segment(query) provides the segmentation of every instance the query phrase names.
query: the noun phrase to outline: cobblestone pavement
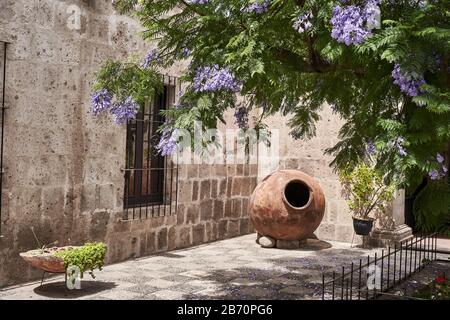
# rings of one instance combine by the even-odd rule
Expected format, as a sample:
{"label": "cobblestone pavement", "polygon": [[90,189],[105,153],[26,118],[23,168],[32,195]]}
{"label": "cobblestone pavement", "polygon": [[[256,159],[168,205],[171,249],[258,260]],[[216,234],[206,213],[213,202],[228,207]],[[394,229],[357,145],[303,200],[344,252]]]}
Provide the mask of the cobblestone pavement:
{"label": "cobblestone pavement", "polygon": [[60,276],[46,279],[41,288],[39,281],[0,290],[0,299],[159,299],[319,299],[321,294],[322,271],[329,274],[363,255],[373,254],[376,250],[364,249],[345,243],[311,240],[299,250],[264,249],[255,243],[256,234],[244,236],[194,247],[146,257],[106,266],[103,271],[97,271],[95,281],[86,273],[80,290],[69,290],[65,288],[64,278]]}

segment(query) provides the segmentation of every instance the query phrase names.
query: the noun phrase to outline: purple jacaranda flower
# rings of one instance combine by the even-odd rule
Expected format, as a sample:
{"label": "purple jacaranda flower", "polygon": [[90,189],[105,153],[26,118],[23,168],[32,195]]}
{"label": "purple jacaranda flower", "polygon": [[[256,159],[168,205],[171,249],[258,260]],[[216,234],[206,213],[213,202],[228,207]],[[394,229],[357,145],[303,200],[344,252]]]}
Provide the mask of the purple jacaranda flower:
{"label": "purple jacaranda flower", "polygon": [[407,153],[404,147],[399,145],[400,146],[397,146],[398,151],[399,155],[403,157],[408,155],[407,154]]}
{"label": "purple jacaranda flower", "polygon": [[293,23],[293,27],[297,32],[302,33],[307,30],[311,29],[312,27],[313,26],[311,21],[313,17],[313,15],[310,11],[309,13],[301,15],[296,18]]}
{"label": "purple jacaranda flower", "polygon": [[260,14],[267,12],[269,8],[270,2],[270,0],[259,0],[251,3],[247,6],[240,10],[243,12],[253,13]]}
{"label": "purple jacaranda flower", "polygon": [[439,174],[438,170],[434,169],[429,172],[429,176],[431,180],[436,180],[440,178],[440,172]]}
{"label": "purple jacaranda flower", "polygon": [[96,116],[100,113],[110,108],[112,100],[112,96],[107,89],[102,89],[91,94],[91,102],[92,106],[91,109],[92,113]]}
{"label": "purple jacaranda flower", "polygon": [[366,22],[366,27],[370,30],[376,28],[380,28],[381,26],[381,11],[379,6],[380,2],[380,0],[368,0],[364,6],[362,11],[363,17]]}
{"label": "purple jacaranda flower", "polygon": [[189,48],[185,47],[182,49],[182,56],[186,58],[187,57],[191,54],[191,50]]}
{"label": "purple jacaranda flower", "polygon": [[361,44],[371,33],[365,26],[365,22],[362,10],[360,7],[352,5],[348,6],[343,6],[337,5],[333,11],[333,16],[331,20],[333,27],[331,34],[332,38],[336,39],[340,43],[344,43],[348,46],[354,44]]}
{"label": "purple jacaranda flower", "polygon": [[340,43],[344,43],[348,46],[353,44],[355,45],[360,44],[368,37],[372,34],[371,30],[380,27],[380,18],[381,12],[379,6],[380,0],[369,0],[365,2],[365,4],[360,6],[356,5],[348,5],[344,6],[338,5],[334,7],[331,22],[333,26],[331,36]]}
{"label": "purple jacaranda flower", "polygon": [[142,68],[144,69],[148,69],[154,61],[159,62],[158,54],[158,50],[155,48],[151,50],[150,50],[147,55],[146,55],[142,64],[141,65]]}
{"label": "purple jacaranda flower", "polygon": [[377,149],[374,143],[370,142],[369,142],[366,147],[366,154],[368,155],[372,155],[376,153]]}
{"label": "purple jacaranda flower", "polygon": [[392,76],[394,79],[394,84],[398,85],[401,91],[407,95],[413,97],[418,95],[425,92],[420,89],[421,85],[426,84],[422,76],[413,76],[409,74],[402,71],[399,64],[395,64],[394,68],[392,72]]}
{"label": "purple jacaranda flower", "polygon": [[249,128],[248,121],[248,112],[247,108],[243,107],[238,107],[240,108],[237,108],[234,114],[235,120],[235,122],[239,128],[243,130],[247,130]]}
{"label": "purple jacaranda flower", "polygon": [[436,158],[437,162],[441,164],[443,163],[445,159],[444,160],[444,156],[439,153],[437,153]]}
{"label": "purple jacaranda flower", "polygon": [[235,77],[234,73],[227,68],[221,68],[217,65],[212,66],[208,66],[200,67],[196,70],[195,76],[193,80],[193,87],[195,91],[200,92],[209,92],[221,90],[237,92],[240,91],[241,83]]}
{"label": "purple jacaranda flower", "polygon": [[209,2],[209,0],[186,0],[187,3],[192,4],[196,4],[201,5],[208,4]]}
{"label": "purple jacaranda flower", "polygon": [[407,152],[403,145],[404,141],[404,137],[400,136],[394,140],[389,142],[389,145],[395,148],[400,156],[403,156],[401,157],[407,156]]}
{"label": "purple jacaranda flower", "polygon": [[161,156],[168,156],[172,155],[175,151],[177,147],[177,143],[176,139],[177,131],[176,129],[171,130],[167,129],[165,129],[162,134],[159,142],[157,146],[157,150],[158,150]]}
{"label": "purple jacaranda flower", "polygon": [[136,118],[136,115],[139,109],[139,106],[130,95],[125,100],[114,103],[110,110],[111,114],[113,115],[113,119],[115,123],[120,124],[126,124],[128,121]]}

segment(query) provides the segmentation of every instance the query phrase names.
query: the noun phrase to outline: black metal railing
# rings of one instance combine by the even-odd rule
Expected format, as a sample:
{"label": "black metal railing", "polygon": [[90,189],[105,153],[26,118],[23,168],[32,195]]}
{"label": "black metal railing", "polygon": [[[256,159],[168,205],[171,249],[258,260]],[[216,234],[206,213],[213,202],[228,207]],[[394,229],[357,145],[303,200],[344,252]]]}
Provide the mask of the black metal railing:
{"label": "black metal railing", "polygon": [[161,75],[164,85],[163,91],[159,93],[139,111],[135,120],[130,121],[127,125],[126,160],[126,166],[123,170],[125,178],[124,211],[122,220],[130,220],[145,219],[162,216],[171,215],[176,212],[178,196],[178,167],[169,156],[161,156],[156,148],[161,135],[157,130],[165,120],[160,111],[165,110],[175,105],[177,92],[180,88],[178,79],[171,76]]}
{"label": "black metal railing", "polygon": [[372,259],[369,254],[366,258],[361,258],[356,263],[352,262],[347,268],[343,266],[339,272],[333,271],[331,275],[322,274],[322,300],[363,300],[373,299],[383,293],[387,292],[407,279],[414,273],[424,268],[428,263],[437,259],[437,234],[423,235],[416,236],[402,242],[398,245],[381,250],[381,255],[376,253]]}
{"label": "black metal railing", "polygon": [[0,41],[0,44],[2,48],[2,54],[1,58],[2,66],[2,88],[1,95],[2,93],[1,112],[1,122],[0,145],[0,239],[2,236],[2,210],[3,178],[4,170],[3,166],[4,146],[4,137],[5,115],[5,111],[7,108],[5,101],[6,97],[6,80],[7,64],[6,66],[7,60],[7,50],[9,43],[4,41]]}

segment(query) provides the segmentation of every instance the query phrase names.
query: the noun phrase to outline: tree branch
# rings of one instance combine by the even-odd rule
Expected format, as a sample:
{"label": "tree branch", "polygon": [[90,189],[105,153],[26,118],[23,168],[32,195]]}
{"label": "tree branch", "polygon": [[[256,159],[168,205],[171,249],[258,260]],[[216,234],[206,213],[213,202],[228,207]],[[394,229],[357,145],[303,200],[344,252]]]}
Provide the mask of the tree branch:
{"label": "tree branch", "polygon": [[296,71],[306,73],[320,73],[329,71],[332,69],[332,65],[326,64],[321,62],[313,61],[307,62],[300,56],[288,50],[284,49],[275,49],[275,57],[280,61],[288,64],[296,70]]}

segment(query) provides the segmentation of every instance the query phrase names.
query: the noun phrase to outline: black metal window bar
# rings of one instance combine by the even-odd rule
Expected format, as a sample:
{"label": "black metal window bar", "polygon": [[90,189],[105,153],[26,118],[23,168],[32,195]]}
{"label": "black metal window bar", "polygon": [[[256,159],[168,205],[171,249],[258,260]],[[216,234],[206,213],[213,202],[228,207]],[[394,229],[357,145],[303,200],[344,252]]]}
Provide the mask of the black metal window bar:
{"label": "black metal window bar", "polygon": [[2,88],[1,95],[2,93],[1,112],[1,122],[0,145],[0,239],[2,236],[2,207],[3,181],[4,167],[3,169],[4,141],[4,135],[5,115],[5,111],[7,108],[5,101],[6,95],[6,80],[7,64],[6,66],[7,60],[7,50],[9,43],[4,41],[0,41],[2,55],[0,55],[1,59]]}
{"label": "black metal window bar", "polygon": [[[375,253],[374,257],[361,258],[356,263],[352,262],[350,266],[342,266],[342,269],[337,272],[333,271],[331,275],[323,273],[322,278],[322,300],[365,300],[374,299],[392,289],[404,281],[417,271],[421,270],[430,262],[437,260],[437,234],[423,235],[416,236],[402,242],[398,245],[381,250],[381,256]],[[368,285],[369,277],[379,276],[379,287],[375,286],[371,290]],[[379,268],[376,275],[373,271],[369,272],[371,266]]]}
{"label": "black metal window bar", "polygon": [[162,75],[164,86],[163,91],[146,103],[143,109],[139,111],[135,120],[130,121],[127,125],[126,152],[125,184],[124,207],[123,220],[135,220],[176,214],[178,187],[178,168],[170,157],[160,155],[156,147],[160,139],[159,127],[165,120],[159,111],[172,107],[176,100],[176,93],[180,88],[178,78]]}

